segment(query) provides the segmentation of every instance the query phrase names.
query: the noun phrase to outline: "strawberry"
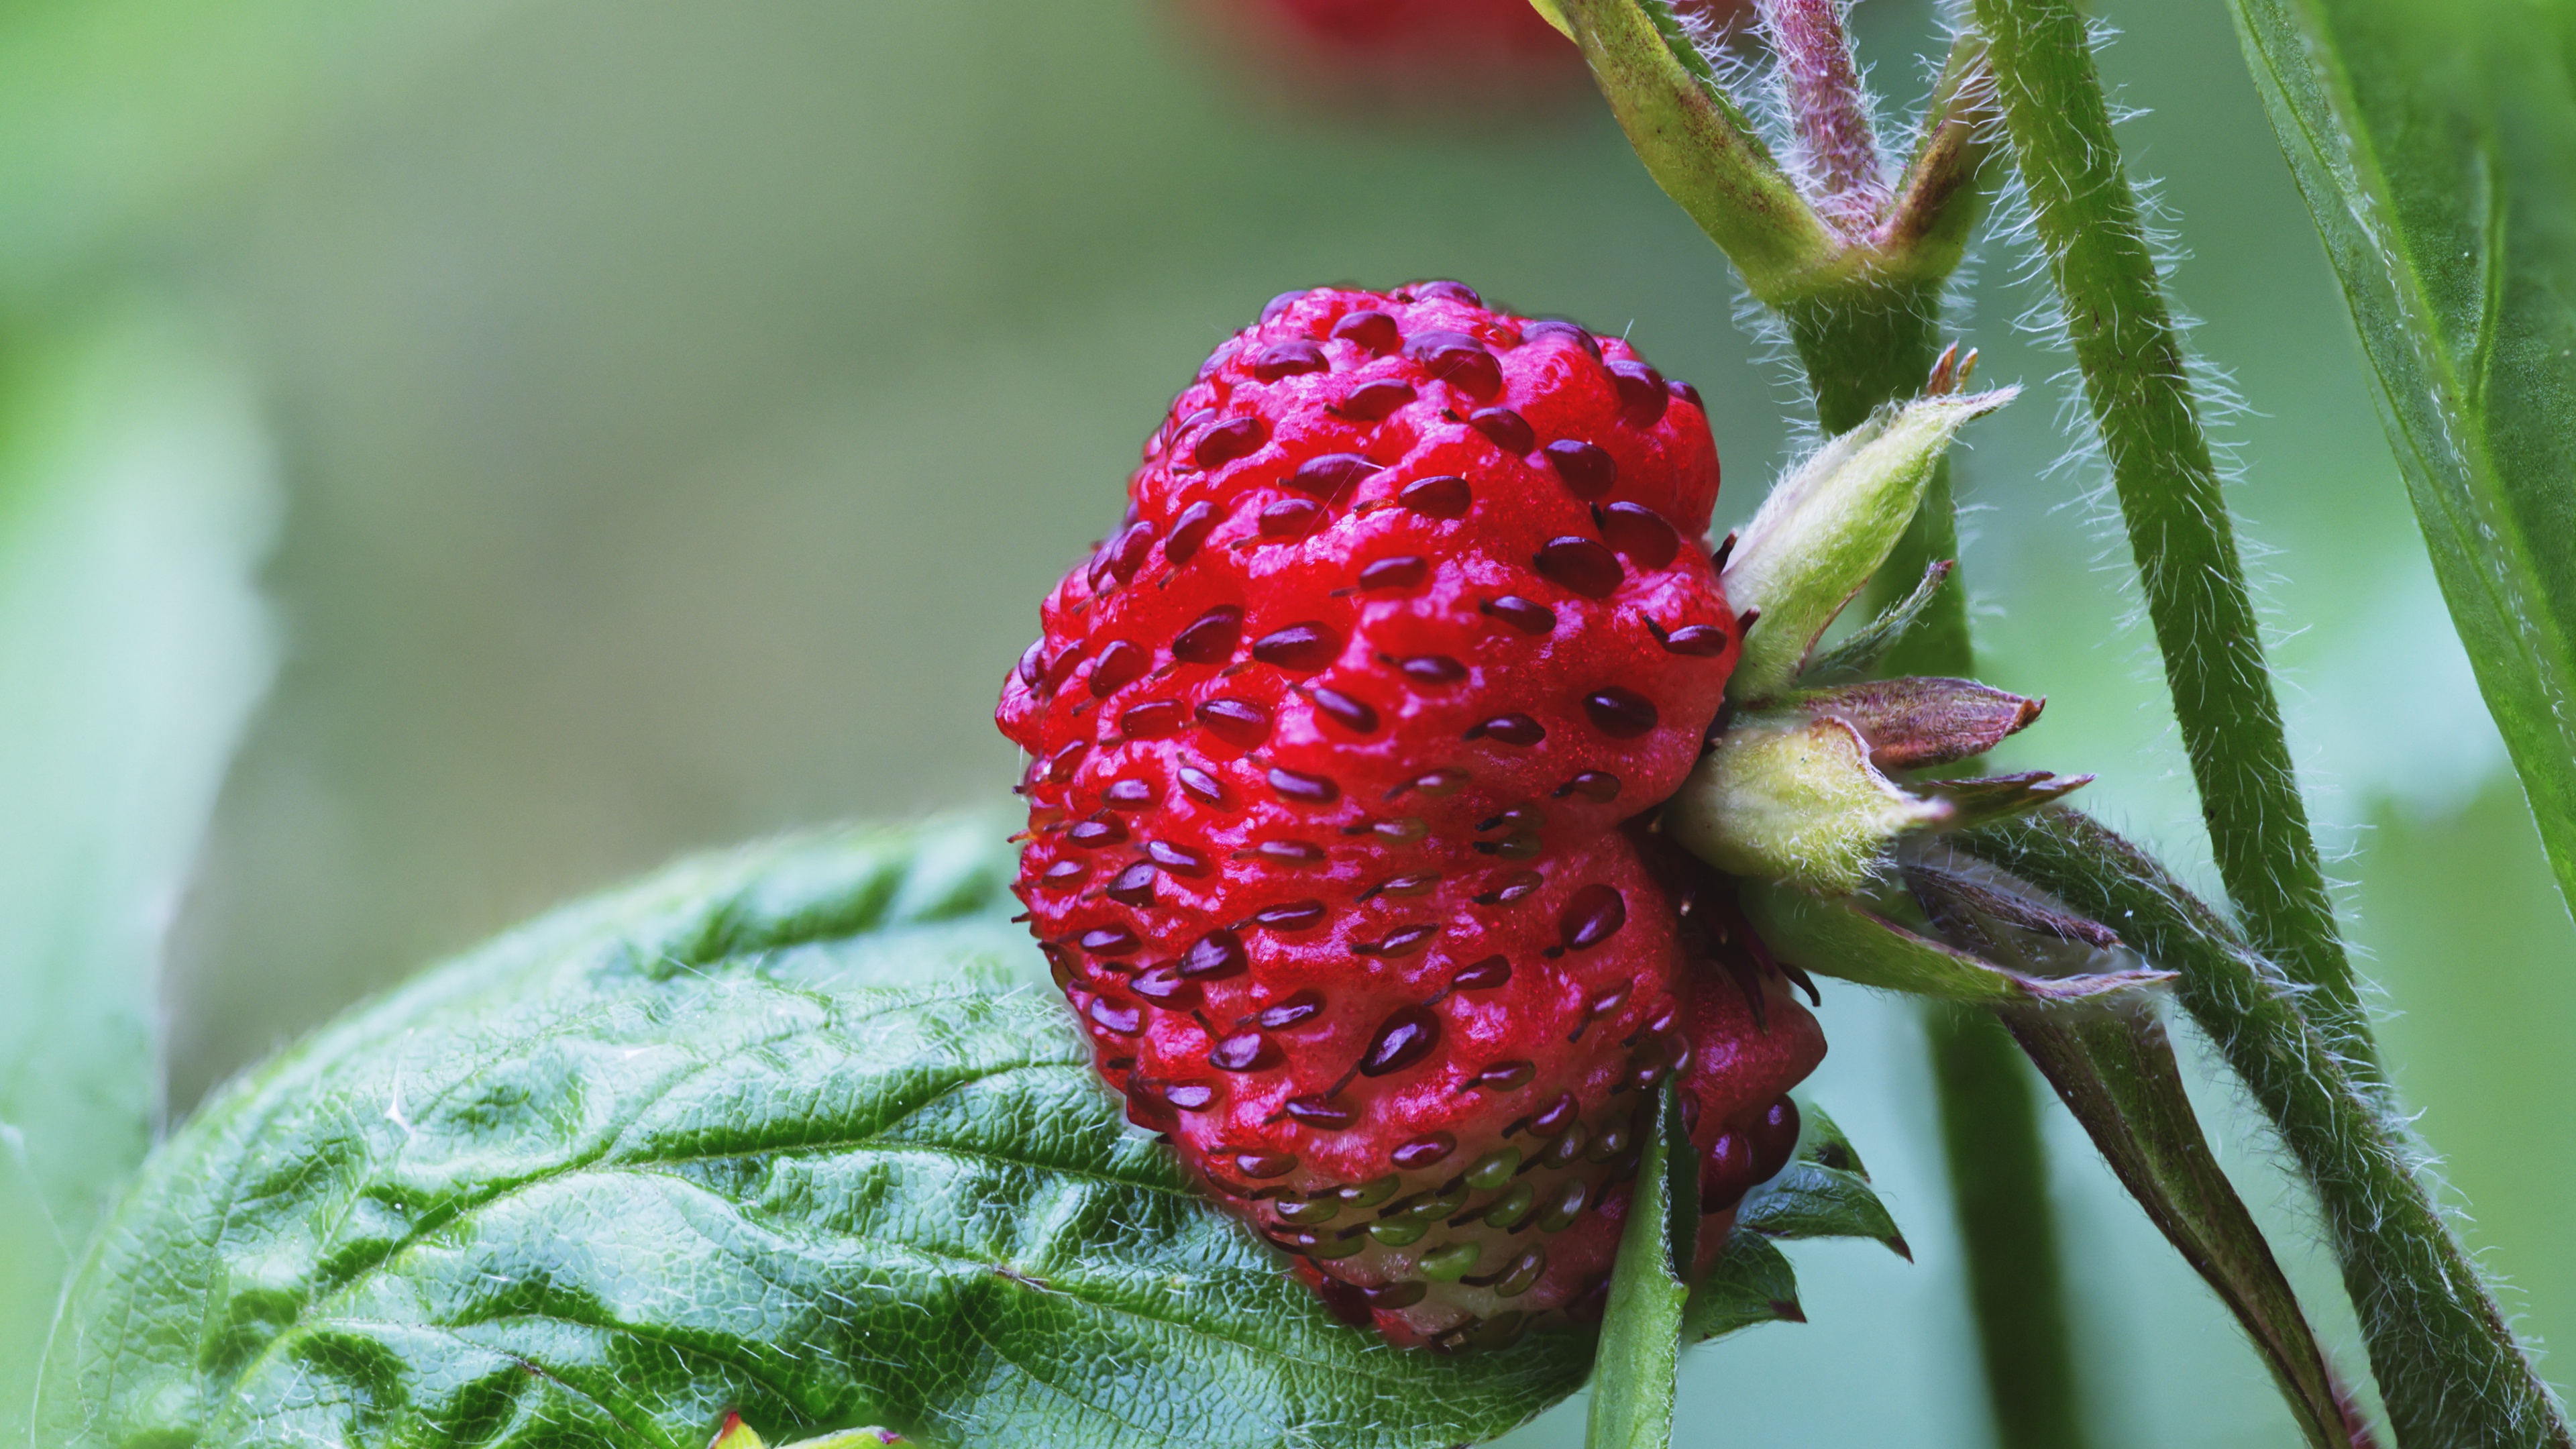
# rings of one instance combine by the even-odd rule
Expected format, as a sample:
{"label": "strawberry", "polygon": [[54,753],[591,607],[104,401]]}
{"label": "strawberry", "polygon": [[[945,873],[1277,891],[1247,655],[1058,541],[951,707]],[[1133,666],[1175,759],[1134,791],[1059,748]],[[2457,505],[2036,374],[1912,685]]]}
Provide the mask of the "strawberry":
{"label": "strawberry", "polygon": [[1184,8],[1254,72],[1280,82],[1296,97],[1376,110],[1505,113],[1551,97],[1579,94],[1588,73],[1580,53],[1524,0],[1185,0]]}
{"label": "strawberry", "polygon": [[[1524,0],[1180,0],[1180,8],[1250,70],[1298,100],[1347,111],[1492,120],[1586,92],[1589,72],[1580,50]],[[1751,0],[1670,0],[1676,18],[1703,47],[1719,44],[1749,13]]]}
{"label": "strawberry", "polygon": [[1525,0],[1266,0],[1266,5],[1312,43],[1350,56],[1412,52],[1424,55],[1465,51],[1522,57],[1572,56],[1572,46]]}
{"label": "strawberry", "polygon": [[[1622,341],[1491,310],[1460,283],[1431,282],[1382,293],[1329,288],[1284,295],[1210,357],[1147,444],[1122,525],[1044,603],[1043,631],[1006,682],[997,722],[1027,753],[1029,827],[1016,890],[1132,1121],[1166,1134],[1207,1189],[1288,1251],[1330,1305],[1398,1342],[1449,1348],[1500,1341],[1547,1314],[1598,1310],[1637,1158],[1638,1111],[1678,1068],[1709,1207],[1721,1213],[1785,1161],[1798,1129],[1784,1092],[1822,1057],[1815,1023],[1715,905],[1686,916],[1697,868],[1653,835],[1650,816],[1697,759],[1741,641],[1702,539],[1719,485],[1716,452],[1696,392],[1655,372]],[[1701,1235],[1713,1256],[1731,1217]]]}
{"label": "strawberry", "polygon": [[[1523,62],[1580,64],[1576,49],[1526,0],[1254,0],[1253,8],[1269,11],[1308,43],[1345,60],[1392,57],[1488,57]],[[1748,0],[1671,0],[1672,8],[1687,26],[1717,32],[1750,8]]]}

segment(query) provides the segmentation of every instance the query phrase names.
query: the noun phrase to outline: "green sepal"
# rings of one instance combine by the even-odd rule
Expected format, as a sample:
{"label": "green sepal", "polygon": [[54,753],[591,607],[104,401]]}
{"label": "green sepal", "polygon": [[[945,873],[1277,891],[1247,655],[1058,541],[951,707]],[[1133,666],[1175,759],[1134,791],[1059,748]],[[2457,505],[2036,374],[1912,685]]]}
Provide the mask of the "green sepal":
{"label": "green sepal", "polygon": [[1806,1322],[1793,1269],[1785,1254],[1759,1232],[1731,1232],[1724,1251],[1709,1273],[1692,1292],[1684,1310],[1682,1331],[1688,1342],[1702,1342],[1766,1322]]}
{"label": "green sepal", "polygon": [[1869,1181],[1869,1174],[1856,1149],[1834,1119],[1818,1104],[1801,1099],[1802,1137],[1796,1160],[1812,1163],[1850,1173],[1865,1183]]}
{"label": "green sepal", "polygon": [[1827,975],[1884,990],[1985,1006],[2058,1006],[2131,996],[2175,980],[2175,972],[2147,969],[2060,976],[2029,975],[2013,971],[1915,933],[1850,899],[1824,900],[1791,886],[1747,879],[1739,885],[1744,913],[1779,959],[1817,975]]}
{"label": "green sepal", "polygon": [[2057,801],[2095,780],[2092,774],[2062,776],[2041,770],[2005,776],[1921,781],[1918,788],[1952,808],[1942,825],[1949,829],[1964,829],[2013,817]]}
{"label": "green sepal", "polygon": [[1781,1173],[1750,1191],[1737,1211],[1736,1226],[1772,1238],[1855,1237],[1877,1241],[1911,1262],[1910,1249],[1884,1204],[1871,1187],[1866,1169],[1847,1135],[1822,1107],[1803,1101],[1799,1103],[1802,1125],[1800,1143],[1790,1163]]}
{"label": "green sepal", "polygon": [[1870,678],[1881,662],[1929,608],[1955,567],[1954,561],[1945,559],[1929,564],[1915,589],[1830,649],[1814,654],[1799,672],[1794,684],[1800,689],[1819,688]]}
{"label": "green sepal", "polygon": [[1871,762],[1869,743],[1846,721],[1793,711],[1741,718],[1721,735],[1666,807],[1662,826],[1675,842],[1729,875],[1788,882],[1823,895],[1849,895],[1877,875],[1889,846],[1901,835],[1948,822],[1952,807],[1902,790]]}
{"label": "green sepal", "polygon": [[1860,1156],[1829,1113],[1813,1102],[1801,1101],[1802,1136],[1791,1165],[1773,1180],[1754,1189],[1740,1205],[1723,1253],[1691,1294],[1684,1312],[1683,1332],[1688,1341],[1699,1342],[1766,1322],[1806,1322],[1791,1263],[1770,1238],[1860,1237],[1875,1240],[1911,1258],[1889,1212],[1871,1189]]}
{"label": "green sepal", "polygon": [[1728,601],[1740,612],[1759,609],[1761,618],[1746,634],[1740,658],[1727,685],[1727,697],[1741,706],[1758,706],[1788,690],[1806,664],[1822,633],[1889,556],[1907,530],[1953,437],[1966,423],[2011,402],[2018,389],[2006,388],[1977,394],[1922,397],[1881,408],[1860,425],[1827,441],[1774,485],[1730,552],[1723,578]]}
{"label": "green sepal", "polygon": [[1748,1195],[1738,1212],[1737,1227],[1773,1238],[1855,1237],[1872,1239],[1911,1262],[1911,1250],[1883,1203],[1862,1175],[1801,1158]]}

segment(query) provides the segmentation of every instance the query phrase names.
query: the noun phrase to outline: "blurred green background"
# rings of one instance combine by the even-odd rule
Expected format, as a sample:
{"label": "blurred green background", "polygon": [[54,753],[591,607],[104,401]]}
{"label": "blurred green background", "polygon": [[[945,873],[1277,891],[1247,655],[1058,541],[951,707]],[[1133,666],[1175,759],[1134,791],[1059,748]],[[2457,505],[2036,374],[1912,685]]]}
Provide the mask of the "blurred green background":
{"label": "blurred green background", "polygon": [[[1208,347],[1286,286],[1457,275],[1502,304],[1621,331],[1708,397],[1738,519],[1797,441],[1798,402],[1710,246],[1648,182],[1596,102],[1393,116],[1297,102],[1153,0],[759,3],[30,0],[0,18],[0,694],[0,940],[16,1086],[70,1079],[31,1061],[64,982],[159,996],[118,1052],[165,1033],[171,1110],[358,997],[553,902],[693,849],[802,822],[994,801],[1015,765],[988,712],[1048,585],[1114,517],[1138,444]],[[2229,424],[2307,784],[2384,999],[2386,1052],[2525,1327],[2545,1343],[2576,1340],[2576,1053],[2571,931],[2433,585],[2324,262],[2214,1],[2115,4],[2107,73],[2145,114],[2125,134],[2190,247],[2175,287],[2246,406]],[[1969,435],[1965,561],[1988,678],[2052,701],[2014,761],[2102,773],[2090,805],[2198,869],[2198,818],[2114,520],[2058,425],[2060,356],[2015,324],[2034,299],[2010,245],[1989,241],[1957,322],[1992,380],[2032,383],[2034,396]],[[1986,1435],[1917,1033],[1908,1007],[1836,986],[1823,1013],[1834,1053],[1812,1088],[1855,1136],[1918,1252],[1911,1267],[1865,1244],[1802,1247],[1809,1326],[1763,1328],[1690,1360],[1682,1416],[1709,1443],[1977,1445]],[[2052,1106],[2090,1408],[2104,1446],[2294,1444],[2259,1362]],[[2253,1113],[2217,1083],[2201,1099],[2233,1170],[2348,1355],[2349,1312]],[[1863,0],[1856,23],[1893,113],[1917,100],[1937,17],[1917,0]],[[1518,1449],[1579,1443],[1580,1412],[1560,1411],[1508,1441]]]}

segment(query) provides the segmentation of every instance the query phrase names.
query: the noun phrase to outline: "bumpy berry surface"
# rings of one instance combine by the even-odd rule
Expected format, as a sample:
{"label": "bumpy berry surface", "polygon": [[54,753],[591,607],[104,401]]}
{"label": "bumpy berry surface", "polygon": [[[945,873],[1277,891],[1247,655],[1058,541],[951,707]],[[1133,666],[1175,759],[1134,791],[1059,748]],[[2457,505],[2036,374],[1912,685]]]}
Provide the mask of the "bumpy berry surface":
{"label": "bumpy berry surface", "polygon": [[1813,1021],[1764,970],[1716,965],[1706,915],[1684,919],[1684,873],[1642,821],[1692,767],[1739,647],[1736,626],[1702,545],[1719,481],[1714,445],[1695,392],[1661,377],[1620,341],[1493,311],[1459,283],[1427,283],[1385,294],[1327,288],[1284,296],[1213,354],[1148,443],[1124,523],[1044,603],[1044,631],[1007,682],[997,719],[1031,757],[1019,895],[1132,1120],[1167,1134],[1208,1187],[1285,1249],[1334,1308],[1398,1341],[1452,1348],[1500,1340],[1547,1313],[1597,1311],[1635,1171],[1637,1110],[1678,1066],[1710,1206],[1722,1211],[1786,1159],[1797,1125],[1783,1094],[1823,1053]]}

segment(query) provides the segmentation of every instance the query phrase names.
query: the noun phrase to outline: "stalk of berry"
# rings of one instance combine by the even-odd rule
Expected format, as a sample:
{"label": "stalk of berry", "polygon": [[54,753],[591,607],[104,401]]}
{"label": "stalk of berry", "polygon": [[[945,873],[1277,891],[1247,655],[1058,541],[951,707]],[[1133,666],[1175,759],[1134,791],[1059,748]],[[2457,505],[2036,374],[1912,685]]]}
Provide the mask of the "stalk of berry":
{"label": "stalk of berry", "polygon": [[1693,768],[1739,650],[1740,628],[1701,546],[1719,478],[1698,398],[1612,339],[1490,310],[1463,285],[1432,283],[1385,294],[1327,289],[1284,296],[1212,356],[1148,444],[1120,529],[1046,601],[1044,631],[1007,684],[998,719],[1029,754],[1030,829],[1018,886],[1035,930],[1132,1119],[1166,1134],[1210,1190],[1290,1252],[1330,1305],[1397,1340],[1452,1348],[1505,1339],[1546,1315],[1597,1306],[1615,1249],[1647,1090],[1679,1072],[1710,1206],[1722,1212],[1788,1158],[1797,1124],[1783,1093],[1823,1054],[1815,1024],[1727,919],[1722,892],[1694,919],[1695,868],[1642,824]]}

